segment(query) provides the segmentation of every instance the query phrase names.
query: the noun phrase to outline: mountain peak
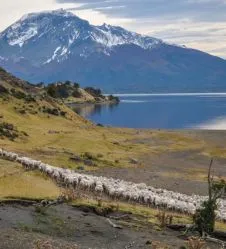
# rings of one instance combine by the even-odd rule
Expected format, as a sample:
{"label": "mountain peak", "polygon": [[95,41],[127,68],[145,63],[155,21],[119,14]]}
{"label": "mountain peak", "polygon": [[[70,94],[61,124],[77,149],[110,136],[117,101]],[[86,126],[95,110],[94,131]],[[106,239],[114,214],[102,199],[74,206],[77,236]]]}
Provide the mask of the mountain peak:
{"label": "mountain peak", "polygon": [[80,27],[85,26],[89,26],[89,22],[80,18],[72,13],[67,11],[63,9],[58,9],[58,10],[38,12],[36,13],[30,13],[23,16],[23,17],[13,24],[0,34],[0,38],[2,38],[11,46],[17,46],[22,47],[30,42],[35,42],[40,38],[46,35],[53,35],[53,38],[56,37],[60,38],[70,33],[75,33],[75,31],[80,29]]}
{"label": "mountain peak", "polygon": [[53,15],[56,16],[69,17],[76,16],[73,13],[68,11],[61,8],[61,9],[52,10],[48,11],[36,12],[29,13],[22,16],[22,18],[18,21],[23,21],[31,18],[35,18],[41,16]]}
{"label": "mountain peak", "polygon": [[[40,12],[27,14],[0,34],[0,40],[4,40],[5,44],[18,49],[17,61],[24,57],[25,54],[29,53],[31,47],[36,46],[39,50],[39,54],[35,55],[37,64],[48,64],[52,62],[56,62],[58,63],[78,53],[77,47],[80,46],[79,56],[87,58],[94,53],[98,52],[109,56],[110,54],[116,46],[128,45],[135,45],[143,49],[153,49],[157,45],[162,43],[162,41],[157,39],[145,36],[132,32],[126,30],[120,27],[109,25],[105,23],[100,26],[96,26],[89,24],[89,22],[80,18],[72,13],[62,9]],[[1,61],[5,61],[5,56],[1,53]]]}
{"label": "mountain peak", "polygon": [[203,87],[208,84],[210,90],[213,85],[220,85],[219,90],[226,77],[226,65],[224,60],[209,55],[198,51],[166,43],[161,40],[129,31],[124,28],[116,26],[112,26],[105,23],[99,26],[92,25],[88,22],[65,10],[59,8],[59,10],[31,13],[23,17],[0,34],[0,65],[21,78],[34,82],[42,81],[47,82],[62,80],[70,80],[80,82],[83,86],[92,84],[94,86],[113,91],[152,91],[156,90],[161,91],[167,91],[167,84],[171,84],[170,89],[177,91],[186,89],[194,89],[187,86],[192,82]]}

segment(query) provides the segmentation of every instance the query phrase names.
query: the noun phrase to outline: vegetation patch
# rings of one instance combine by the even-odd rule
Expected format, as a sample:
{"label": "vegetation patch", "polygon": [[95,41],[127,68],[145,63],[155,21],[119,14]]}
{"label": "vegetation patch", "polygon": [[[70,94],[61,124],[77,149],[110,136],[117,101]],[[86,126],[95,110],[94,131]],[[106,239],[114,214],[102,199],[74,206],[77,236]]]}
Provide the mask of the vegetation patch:
{"label": "vegetation patch", "polygon": [[2,85],[0,85],[0,97],[5,95],[6,94],[10,93],[9,92],[7,88]]}
{"label": "vegetation patch", "polygon": [[60,191],[58,187],[49,179],[43,176],[41,173],[24,171],[22,167],[18,164],[0,159],[0,199],[8,198],[29,199],[55,199],[60,195]]}
{"label": "vegetation patch", "polygon": [[53,98],[63,98],[61,99],[67,98],[71,96],[76,97],[81,97],[81,95],[79,91],[79,87],[80,87],[78,83],[75,83],[68,81],[64,82],[59,82],[51,84],[50,84],[44,88],[48,95]]}
{"label": "vegetation patch", "polygon": [[18,137],[19,137],[19,133],[20,134],[14,125],[6,122],[0,122],[0,138],[4,138],[4,137],[9,139],[13,141]]}

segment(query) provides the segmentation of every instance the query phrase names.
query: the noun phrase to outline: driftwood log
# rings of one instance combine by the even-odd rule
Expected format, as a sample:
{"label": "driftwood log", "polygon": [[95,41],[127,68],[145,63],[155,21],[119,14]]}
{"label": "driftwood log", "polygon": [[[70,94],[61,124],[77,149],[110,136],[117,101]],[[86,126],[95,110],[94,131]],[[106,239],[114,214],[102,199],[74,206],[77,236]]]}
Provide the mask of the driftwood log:
{"label": "driftwood log", "polygon": [[122,229],[122,226],[115,224],[108,218],[106,219],[110,225],[114,228],[118,229]]}
{"label": "driftwood log", "polygon": [[194,228],[194,225],[188,224],[169,224],[166,226],[170,229],[178,231],[185,231],[185,230]]}

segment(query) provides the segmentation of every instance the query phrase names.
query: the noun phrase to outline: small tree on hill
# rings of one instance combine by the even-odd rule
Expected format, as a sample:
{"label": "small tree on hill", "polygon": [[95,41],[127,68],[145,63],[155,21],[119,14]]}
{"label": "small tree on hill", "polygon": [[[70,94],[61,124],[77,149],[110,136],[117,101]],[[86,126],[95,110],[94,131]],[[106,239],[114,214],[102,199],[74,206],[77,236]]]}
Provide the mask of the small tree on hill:
{"label": "small tree on hill", "polygon": [[217,209],[217,201],[224,196],[226,188],[226,184],[224,180],[223,179],[219,180],[214,180],[214,176],[211,173],[213,161],[213,158],[210,163],[208,174],[208,200],[204,201],[200,209],[197,210],[194,216],[194,222],[197,228],[197,229],[201,236],[205,236],[205,234],[209,234],[213,233],[215,227],[216,213],[215,213]]}
{"label": "small tree on hill", "polygon": [[47,87],[47,91],[48,95],[52,96],[50,97],[56,98],[57,97],[57,93],[56,88],[54,85],[50,85]]}

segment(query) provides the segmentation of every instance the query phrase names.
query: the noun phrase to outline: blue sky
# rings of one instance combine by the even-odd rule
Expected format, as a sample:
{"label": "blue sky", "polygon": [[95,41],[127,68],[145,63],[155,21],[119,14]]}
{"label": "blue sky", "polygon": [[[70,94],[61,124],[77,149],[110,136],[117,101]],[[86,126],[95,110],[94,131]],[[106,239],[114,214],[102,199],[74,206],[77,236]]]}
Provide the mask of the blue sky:
{"label": "blue sky", "polygon": [[105,22],[110,24],[122,26],[133,31],[159,38],[171,43],[174,43],[202,50],[212,54],[226,58],[226,0],[119,0],[106,0],[102,1],[98,0],[41,0],[37,1],[25,0],[0,0],[1,7],[0,12],[0,31],[9,25],[25,13],[49,9],[64,8],[69,9],[82,18],[87,19],[94,24],[101,24]]}

